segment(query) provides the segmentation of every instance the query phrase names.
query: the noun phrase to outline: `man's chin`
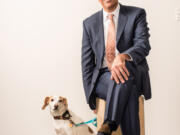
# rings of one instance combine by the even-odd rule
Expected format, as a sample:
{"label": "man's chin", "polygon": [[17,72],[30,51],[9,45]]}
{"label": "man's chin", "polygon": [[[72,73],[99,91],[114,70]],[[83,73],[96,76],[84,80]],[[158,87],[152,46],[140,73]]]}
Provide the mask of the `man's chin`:
{"label": "man's chin", "polygon": [[111,10],[112,5],[110,4],[104,4],[104,7],[109,10],[110,8]]}
{"label": "man's chin", "polygon": [[105,8],[110,10],[114,8],[114,3],[110,2],[106,2],[105,1],[104,6],[107,7]]}

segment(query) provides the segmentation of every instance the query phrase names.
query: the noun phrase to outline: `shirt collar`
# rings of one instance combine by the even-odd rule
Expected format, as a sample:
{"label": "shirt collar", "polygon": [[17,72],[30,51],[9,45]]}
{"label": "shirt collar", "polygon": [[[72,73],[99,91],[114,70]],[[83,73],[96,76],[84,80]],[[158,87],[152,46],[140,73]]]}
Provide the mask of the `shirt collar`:
{"label": "shirt collar", "polygon": [[114,14],[115,19],[117,17],[118,17],[120,9],[120,6],[118,2],[118,5],[114,11],[109,13],[110,12],[106,12],[103,8],[103,18],[105,22],[107,19],[107,15],[110,14]]}

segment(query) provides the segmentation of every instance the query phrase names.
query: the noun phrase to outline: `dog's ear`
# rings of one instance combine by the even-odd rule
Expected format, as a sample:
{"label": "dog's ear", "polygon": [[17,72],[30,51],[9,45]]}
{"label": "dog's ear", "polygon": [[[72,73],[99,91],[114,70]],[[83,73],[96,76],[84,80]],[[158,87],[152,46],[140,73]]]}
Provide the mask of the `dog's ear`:
{"label": "dog's ear", "polygon": [[44,110],[49,103],[49,101],[50,97],[45,97],[43,107],[42,105],[42,110]]}
{"label": "dog's ear", "polygon": [[66,106],[67,107],[68,106],[67,99],[68,98],[63,97],[63,102]]}
{"label": "dog's ear", "polygon": [[67,98],[60,96],[59,99],[61,99],[65,106],[67,107],[68,106],[67,99]]}

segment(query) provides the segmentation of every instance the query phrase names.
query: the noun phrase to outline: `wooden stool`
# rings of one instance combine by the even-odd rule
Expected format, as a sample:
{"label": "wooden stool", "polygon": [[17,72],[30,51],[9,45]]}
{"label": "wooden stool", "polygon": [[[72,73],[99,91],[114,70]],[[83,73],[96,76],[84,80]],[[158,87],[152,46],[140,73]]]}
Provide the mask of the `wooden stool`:
{"label": "wooden stool", "polygon": [[[98,131],[102,124],[103,123],[105,110],[106,101],[97,97],[96,99],[97,109],[97,131]],[[139,98],[139,110],[140,126],[140,133],[141,135],[145,135],[145,131],[144,118],[144,98],[145,97],[141,96]],[[113,131],[112,135],[122,135],[120,126],[119,125],[116,131]]]}

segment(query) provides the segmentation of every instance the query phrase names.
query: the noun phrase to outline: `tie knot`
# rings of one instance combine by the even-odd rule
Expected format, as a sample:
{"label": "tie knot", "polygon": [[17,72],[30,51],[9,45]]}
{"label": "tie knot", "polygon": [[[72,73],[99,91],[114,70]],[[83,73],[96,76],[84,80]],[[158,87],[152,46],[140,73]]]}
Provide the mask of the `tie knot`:
{"label": "tie knot", "polygon": [[108,14],[107,18],[108,16],[108,19],[113,20],[113,18],[114,14]]}

